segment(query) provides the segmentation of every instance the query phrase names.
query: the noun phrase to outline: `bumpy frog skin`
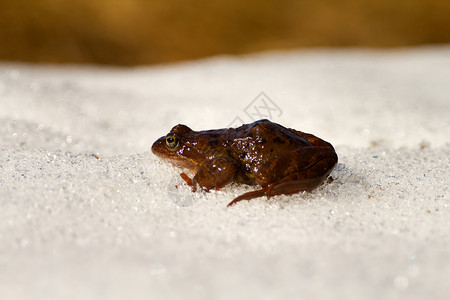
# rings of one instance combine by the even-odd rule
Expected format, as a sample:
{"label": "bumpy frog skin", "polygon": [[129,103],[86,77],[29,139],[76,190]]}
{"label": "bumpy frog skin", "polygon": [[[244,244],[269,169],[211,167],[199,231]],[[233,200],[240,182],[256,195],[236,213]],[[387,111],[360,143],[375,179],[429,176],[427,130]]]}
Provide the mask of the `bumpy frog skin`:
{"label": "bumpy frog skin", "polygon": [[325,180],[337,163],[338,159],[336,152],[331,144],[311,134],[287,128],[267,120],[260,120],[253,123],[234,128],[200,131],[194,131],[184,125],[178,125],[172,128],[168,134],[158,139],[152,146],[152,152],[159,157],[173,164],[190,171],[194,175],[192,179],[184,173],[180,175],[195,191],[198,186],[207,191],[211,189],[219,189],[232,182],[254,185],[260,185],[260,189],[240,195],[228,204],[228,207],[242,200],[248,200],[265,195],[269,198],[274,195],[295,193],[312,190]]}

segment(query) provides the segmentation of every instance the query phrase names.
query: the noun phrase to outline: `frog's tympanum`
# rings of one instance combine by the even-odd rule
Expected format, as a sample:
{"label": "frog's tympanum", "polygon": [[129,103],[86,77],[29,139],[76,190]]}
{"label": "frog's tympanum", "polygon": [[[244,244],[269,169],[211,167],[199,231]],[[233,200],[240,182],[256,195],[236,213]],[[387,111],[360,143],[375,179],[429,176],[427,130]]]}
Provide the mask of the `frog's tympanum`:
{"label": "frog's tympanum", "polygon": [[324,181],[335,166],[338,160],[337,154],[331,144],[313,135],[285,127],[267,120],[260,120],[250,124],[246,124],[236,128],[200,131],[194,131],[184,125],[178,125],[172,128],[168,134],[158,139],[152,146],[152,152],[161,158],[175,165],[188,170],[194,175],[192,179],[185,173],[181,173],[181,177],[195,190],[198,186],[207,191],[211,189],[219,189],[232,182],[256,185],[260,185],[260,189],[240,195],[227,205],[230,206],[242,200],[247,200],[265,195],[269,197],[281,194],[291,194],[299,192],[312,190]]}

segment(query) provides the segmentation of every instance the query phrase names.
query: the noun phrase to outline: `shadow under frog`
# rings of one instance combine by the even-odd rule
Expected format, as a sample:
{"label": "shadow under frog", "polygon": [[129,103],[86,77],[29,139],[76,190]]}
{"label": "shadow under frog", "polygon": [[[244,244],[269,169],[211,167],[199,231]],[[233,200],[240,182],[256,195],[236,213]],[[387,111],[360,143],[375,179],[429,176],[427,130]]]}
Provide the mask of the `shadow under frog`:
{"label": "shadow under frog", "polygon": [[264,119],[235,128],[195,131],[184,125],[175,125],[167,135],[160,138],[152,144],[152,152],[159,157],[194,174],[193,178],[182,172],[181,176],[194,191],[199,187],[207,191],[213,189],[219,189],[232,182],[254,185],[260,185],[260,189],[240,195],[228,204],[228,207],[242,200],[248,200],[265,195],[269,198],[274,195],[295,193],[312,190],[325,180],[337,163],[338,159],[336,152],[331,144],[313,135],[285,127]]}

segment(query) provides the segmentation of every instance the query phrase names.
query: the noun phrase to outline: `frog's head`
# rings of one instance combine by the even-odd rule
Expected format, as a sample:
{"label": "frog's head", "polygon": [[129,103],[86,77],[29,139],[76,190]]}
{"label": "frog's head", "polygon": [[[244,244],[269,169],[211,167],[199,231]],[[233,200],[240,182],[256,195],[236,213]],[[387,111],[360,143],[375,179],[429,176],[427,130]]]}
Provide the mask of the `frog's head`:
{"label": "frog's head", "polygon": [[185,125],[179,124],[172,128],[170,132],[165,136],[161,137],[157,140],[156,140],[152,146],[152,152],[159,157],[175,165],[189,170],[194,172],[198,169],[200,164],[204,162],[204,156],[198,151],[197,144],[195,137],[195,132]]}

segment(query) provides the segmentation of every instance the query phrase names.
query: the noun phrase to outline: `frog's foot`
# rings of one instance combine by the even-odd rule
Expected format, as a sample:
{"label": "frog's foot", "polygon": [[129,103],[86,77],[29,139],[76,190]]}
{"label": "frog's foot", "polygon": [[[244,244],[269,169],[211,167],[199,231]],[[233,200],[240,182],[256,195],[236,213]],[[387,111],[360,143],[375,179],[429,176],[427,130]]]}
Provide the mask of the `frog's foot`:
{"label": "frog's foot", "polygon": [[192,187],[192,191],[194,192],[196,191],[196,187],[193,183],[191,178],[185,173],[184,172],[180,174],[180,175],[185,182],[186,182],[188,186]]}
{"label": "frog's foot", "polygon": [[266,195],[268,190],[270,187],[269,186],[259,190],[248,192],[237,197],[230,202],[227,206],[228,207],[229,207],[240,201],[244,200],[248,200],[248,201],[254,198],[260,197]]}

